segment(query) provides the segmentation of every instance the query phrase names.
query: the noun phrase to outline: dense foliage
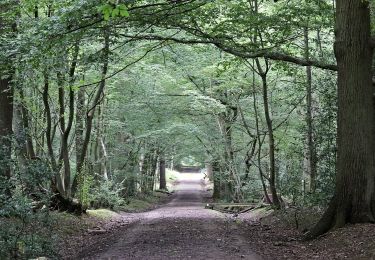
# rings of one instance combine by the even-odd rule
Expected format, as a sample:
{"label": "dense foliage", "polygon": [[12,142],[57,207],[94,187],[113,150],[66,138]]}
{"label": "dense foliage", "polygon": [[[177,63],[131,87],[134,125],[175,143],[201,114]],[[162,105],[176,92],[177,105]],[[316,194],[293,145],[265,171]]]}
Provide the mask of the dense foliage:
{"label": "dense foliage", "polygon": [[[0,171],[8,174],[0,174],[0,217],[22,219],[22,224],[34,218],[44,218],[50,208],[80,213],[91,207],[120,208],[126,198],[164,188],[161,183],[163,167],[173,168],[181,164],[194,164],[206,169],[207,175],[214,183],[214,198],[233,202],[267,200],[277,208],[287,204],[325,207],[334,192],[336,165],[337,92],[334,52],[334,1],[319,0],[311,1],[220,0],[214,1],[192,0],[181,1],[141,0],[105,1],[101,0],[63,1],[7,0],[0,4],[0,74],[6,95],[12,96],[13,130],[1,135]],[[43,249],[33,247],[29,242],[33,238],[0,228],[0,248],[9,249],[8,254],[33,256]],[[0,128],[5,128],[0,117]],[[11,241],[4,238],[13,235]]]}

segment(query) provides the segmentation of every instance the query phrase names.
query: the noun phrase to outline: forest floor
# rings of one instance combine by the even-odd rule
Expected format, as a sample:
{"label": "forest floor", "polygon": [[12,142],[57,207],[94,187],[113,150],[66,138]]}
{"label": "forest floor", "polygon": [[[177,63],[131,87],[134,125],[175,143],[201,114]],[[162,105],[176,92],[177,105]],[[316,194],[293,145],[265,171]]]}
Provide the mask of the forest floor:
{"label": "forest floor", "polygon": [[235,216],[204,208],[204,202],[209,199],[209,194],[206,190],[205,183],[199,174],[182,174],[175,187],[176,191],[168,203],[153,210],[141,213],[121,213],[99,223],[100,228],[83,236],[84,246],[80,243],[74,243],[74,239],[70,240],[71,247],[63,251],[64,259],[193,259],[374,259],[375,253],[375,238],[374,225],[354,225],[329,233],[324,236],[312,241],[303,241],[300,231],[285,224],[285,220],[280,215],[251,212]]}

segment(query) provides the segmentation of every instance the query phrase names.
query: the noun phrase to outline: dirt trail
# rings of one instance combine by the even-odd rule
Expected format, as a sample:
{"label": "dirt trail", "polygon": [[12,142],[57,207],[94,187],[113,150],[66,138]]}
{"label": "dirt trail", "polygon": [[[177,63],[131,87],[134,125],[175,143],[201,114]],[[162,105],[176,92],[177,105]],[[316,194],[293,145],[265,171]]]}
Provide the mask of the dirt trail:
{"label": "dirt trail", "polygon": [[122,231],[114,238],[106,244],[82,253],[81,259],[151,259],[155,260],[178,259],[262,259],[251,251],[245,237],[240,236],[235,223],[225,215],[209,209],[204,209],[203,200],[207,196],[201,174],[182,174],[176,187],[176,192],[174,199],[164,206],[149,212],[134,214],[124,214],[124,221],[132,221],[132,225]]}

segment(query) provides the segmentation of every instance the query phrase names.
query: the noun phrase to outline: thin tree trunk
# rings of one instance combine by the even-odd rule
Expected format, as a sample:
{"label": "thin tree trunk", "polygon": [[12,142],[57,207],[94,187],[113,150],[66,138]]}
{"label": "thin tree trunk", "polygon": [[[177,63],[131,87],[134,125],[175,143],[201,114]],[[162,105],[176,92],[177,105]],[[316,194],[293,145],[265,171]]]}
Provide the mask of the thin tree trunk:
{"label": "thin tree trunk", "polygon": [[86,156],[87,150],[90,140],[91,136],[93,119],[97,105],[101,102],[102,97],[106,83],[106,76],[108,71],[109,55],[109,48],[110,44],[109,40],[110,38],[108,32],[105,32],[104,40],[103,55],[103,65],[101,75],[101,81],[99,85],[98,89],[91,105],[91,106],[87,112],[86,119],[86,128],[85,135],[80,156],[76,166],[78,171],[73,181],[72,188],[72,193],[73,197],[77,190],[78,184],[78,179],[81,177],[82,169]]}
{"label": "thin tree trunk", "polygon": [[[28,158],[34,158],[37,156],[36,155],[33,143],[32,135],[30,134],[31,132],[29,125],[30,120],[28,111],[25,104],[21,104],[21,110],[23,123],[23,127],[25,132],[27,152]],[[24,93],[22,87],[20,90],[20,96],[21,100],[24,100]]]}
{"label": "thin tree trunk", "polygon": [[252,159],[254,156],[257,144],[258,139],[252,133],[248,124],[246,120],[243,112],[241,108],[242,107],[238,107],[240,113],[239,113],[244,126],[247,133],[253,140],[248,144],[250,145],[251,143],[251,148],[247,150],[245,160],[245,176],[241,186],[245,186],[247,181],[249,177],[250,171],[252,164]]}
{"label": "thin tree trunk", "polygon": [[160,175],[159,188],[161,190],[165,190],[167,189],[166,182],[166,163],[165,159],[164,154],[162,154],[160,155],[159,170],[159,177]]}
{"label": "thin tree trunk", "polygon": [[103,177],[105,180],[109,180],[108,179],[107,162],[108,158],[107,152],[103,137],[100,137],[99,140],[101,147],[103,156],[102,161]]}
{"label": "thin tree trunk", "polygon": [[17,156],[18,162],[19,167],[20,171],[24,173],[27,165],[28,154],[27,149],[27,145],[25,131],[23,124],[21,103],[18,103],[13,105],[13,130],[15,138],[14,138],[16,142],[15,149],[14,149]]}
{"label": "thin tree trunk", "polygon": [[[47,126],[46,127],[46,138],[48,153],[50,158],[51,166],[54,172],[56,173],[57,169],[57,165],[53,148],[52,139],[52,123],[51,110],[49,104],[49,77],[46,71],[44,74],[44,80],[43,97],[44,109]],[[57,181],[55,177],[55,184],[56,182]]]}
{"label": "thin tree trunk", "polygon": [[262,144],[259,126],[259,122],[258,109],[256,97],[255,82],[255,72],[253,72],[253,89],[252,87],[253,93],[253,106],[255,114],[256,131],[258,142],[257,140],[258,146],[257,161],[258,165],[259,175],[261,181],[262,187],[266,200],[269,204],[273,204],[268,194],[267,188],[264,180],[264,176],[263,171],[261,165],[261,154]]}
{"label": "thin tree trunk", "polygon": [[151,163],[149,171],[148,188],[146,192],[149,193],[153,191],[154,189],[154,183],[155,183],[154,179],[156,175],[157,165],[157,152],[156,150],[152,152],[150,156],[151,156],[150,161],[151,159]]}
{"label": "thin tree trunk", "polygon": [[269,177],[270,191],[272,195],[272,203],[276,208],[280,208],[280,203],[277,192],[276,187],[276,183],[275,160],[275,145],[273,129],[273,125],[269,109],[268,94],[267,72],[268,71],[264,72],[258,59],[256,59],[256,62],[259,74],[262,80],[263,100],[264,106],[264,110],[268,133],[269,151],[269,160],[270,164],[269,168],[270,172]]}
{"label": "thin tree trunk", "polygon": [[[305,174],[308,179],[308,191],[314,193],[316,188],[316,178],[317,170],[316,166],[317,160],[314,138],[313,137],[313,122],[312,109],[313,111],[312,104],[312,70],[311,66],[307,66],[306,69],[306,121],[307,129],[306,146],[307,144],[305,163]],[[304,39],[305,57],[308,61],[310,57],[309,44],[309,30],[307,26],[304,29]]]}
{"label": "thin tree trunk", "polygon": [[82,153],[83,140],[84,126],[85,106],[85,92],[84,88],[80,88],[78,91],[77,95],[76,112],[76,125],[75,129],[76,145],[76,172],[78,172],[78,163],[80,159],[80,157]]}
{"label": "thin tree trunk", "polygon": [[69,74],[69,113],[68,120],[69,121],[65,122],[65,92],[64,90],[65,86],[63,77],[59,72],[57,78],[58,78],[59,92],[59,101],[60,109],[59,107],[60,119],[61,145],[59,161],[59,166],[63,162],[64,168],[62,177],[63,183],[64,195],[70,198],[71,192],[70,193],[71,177],[71,172],[69,151],[69,147],[68,142],[74,119],[75,98],[75,94],[73,88],[75,73],[79,51],[79,42],[77,41],[74,46],[72,63],[70,67]]}
{"label": "thin tree trunk", "polygon": [[59,173],[62,179],[60,191],[64,197],[67,195],[67,185],[70,185],[67,182],[67,176],[70,175],[70,167],[68,149],[67,138],[66,140],[64,135],[65,131],[65,90],[64,81],[60,72],[57,72],[58,92],[59,114],[59,119],[61,136],[61,140],[60,155],[58,161],[58,171],[60,171],[61,167],[64,166],[62,173]]}

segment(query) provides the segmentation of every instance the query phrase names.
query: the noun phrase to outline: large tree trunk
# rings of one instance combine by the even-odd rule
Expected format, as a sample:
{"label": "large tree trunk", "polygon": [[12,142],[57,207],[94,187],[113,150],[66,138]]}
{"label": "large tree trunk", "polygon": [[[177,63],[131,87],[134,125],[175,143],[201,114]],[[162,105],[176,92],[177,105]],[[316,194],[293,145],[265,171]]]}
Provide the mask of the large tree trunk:
{"label": "large tree trunk", "polygon": [[4,78],[0,77],[0,146],[1,164],[0,171],[5,178],[9,180],[11,173],[10,163],[11,157],[11,139],[12,129],[13,107],[13,90],[10,84],[11,76],[8,76]]}
{"label": "large tree trunk", "polygon": [[336,186],[335,194],[327,210],[318,224],[311,231],[307,237],[315,237],[333,228],[340,227],[347,223],[353,223],[374,222],[374,184],[375,164],[374,160],[375,142],[375,122],[373,105],[372,66],[373,49],[371,43],[369,2],[361,0],[337,0],[335,52],[338,66],[338,136],[337,140],[338,150]]}
{"label": "large tree trunk", "polygon": [[[11,83],[13,77],[14,71],[12,64],[9,60],[10,57],[5,57],[1,55],[0,58],[0,177],[5,177],[5,179],[9,179],[11,174],[11,166],[10,168],[12,142],[11,144],[13,112],[13,90]],[[3,37],[12,37],[14,32],[16,31],[16,25],[12,15],[6,12],[15,8],[16,1],[13,3],[0,3],[0,35]],[[7,48],[2,39],[0,39],[0,48]],[[9,189],[5,192],[9,193]]]}

